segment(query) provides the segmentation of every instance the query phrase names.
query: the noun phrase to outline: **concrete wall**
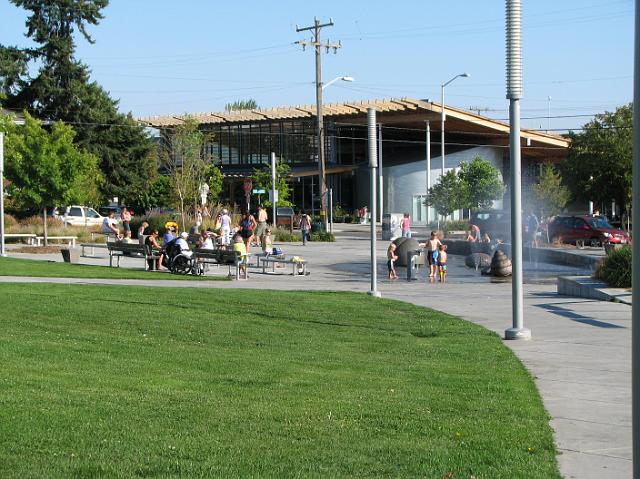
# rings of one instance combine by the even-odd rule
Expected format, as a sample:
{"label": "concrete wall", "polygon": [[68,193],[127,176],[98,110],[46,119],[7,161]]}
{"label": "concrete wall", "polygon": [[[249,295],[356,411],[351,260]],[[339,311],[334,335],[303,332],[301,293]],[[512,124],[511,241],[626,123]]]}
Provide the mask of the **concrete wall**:
{"label": "concrete wall", "polygon": [[[415,155],[409,162],[383,167],[384,183],[384,208],[386,213],[393,213],[412,212],[413,206],[412,201],[413,195],[426,194],[427,190],[426,183],[426,162],[424,155],[420,156]],[[445,172],[458,168],[462,162],[469,162],[476,156],[480,156],[484,159],[490,161],[494,167],[502,172],[502,149],[491,147],[476,147],[446,154]],[[439,182],[441,174],[441,156],[431,158],[431,187]],[[494,202],[494,208],[502,209],[502,200]]]}

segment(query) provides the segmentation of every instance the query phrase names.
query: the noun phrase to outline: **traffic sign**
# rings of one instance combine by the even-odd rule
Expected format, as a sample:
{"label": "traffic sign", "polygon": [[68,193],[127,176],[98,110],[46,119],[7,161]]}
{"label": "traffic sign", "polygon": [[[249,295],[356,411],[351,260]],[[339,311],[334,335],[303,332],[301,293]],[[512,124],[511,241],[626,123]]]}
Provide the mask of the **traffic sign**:
{"label": "traffic sign", "polygon": [[264,189],[260,189],[254,188],[252,191],[253,194],[265,194],[265,190]]}

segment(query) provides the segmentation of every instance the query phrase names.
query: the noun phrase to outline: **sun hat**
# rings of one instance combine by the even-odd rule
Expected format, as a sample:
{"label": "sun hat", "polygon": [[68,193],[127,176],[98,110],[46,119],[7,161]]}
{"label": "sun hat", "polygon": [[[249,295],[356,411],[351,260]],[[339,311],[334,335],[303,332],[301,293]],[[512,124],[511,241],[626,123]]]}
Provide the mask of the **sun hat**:
{"label": "sun hat", "polygon": [[189,236],[190,235],[186,232],[183,232],[182,231],[181,236],[183,239],[187,239]]}

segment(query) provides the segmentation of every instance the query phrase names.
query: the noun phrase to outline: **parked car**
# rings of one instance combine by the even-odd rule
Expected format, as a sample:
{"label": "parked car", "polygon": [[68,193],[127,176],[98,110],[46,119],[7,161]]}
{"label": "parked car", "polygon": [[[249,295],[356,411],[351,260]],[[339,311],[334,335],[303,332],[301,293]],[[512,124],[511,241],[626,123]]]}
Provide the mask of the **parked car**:
{"label": "parked car", "polygon": [[104,217],[100,215],[97,211],[90,207],[86,206],[72,205],[72,206],[56,208],[56,216],[67,224],[74,226],[93,226],[102,224]]}
{"label": "parked car", "polygon": [[500,210],[473,211],[469,223],[479,227],[482,235],[488,234],[492,240],[499,240],[507,242],[510,240],[511,222],[510,214],[508,211]]}
{"label": "parked car", "polygon": [[607,243],[616,244],[626,244],[630,242],[630,237],[625,231],[613,227],[604,216],[577,215],[575,216],[555,216],[549,224],[549,238],[553,241],[560,241],[564,243],[576,244],[580,243],[596,247]]}

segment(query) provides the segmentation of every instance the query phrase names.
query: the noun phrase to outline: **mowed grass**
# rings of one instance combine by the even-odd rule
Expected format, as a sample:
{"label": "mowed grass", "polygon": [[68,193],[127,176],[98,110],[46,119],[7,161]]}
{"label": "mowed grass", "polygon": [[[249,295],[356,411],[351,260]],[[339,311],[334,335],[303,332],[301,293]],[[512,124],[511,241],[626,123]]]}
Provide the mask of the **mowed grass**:
{"label": "mowed grass", "polygon": [[141,269],[118,268],[106,266],[100,266],[66,263],[41,260],[34,260],[15,258],[0,258],[0,276],[54,277],[75,278],[118,279],[170,280],[228,280],[227,276],[215,276],[209,275],[203,276],[171,274],[167,271],[144,271],[143,266],[143,259],[138,259]]}
{"label": "mowed grass", "polygon": [[71,285],[1,284],[0,469],[1,478],[268,477],[543,478],[558,478],[553,441],[547,415],[529,374],[494,333],[451,316],[403,303],[349,293],[274,292]]}

